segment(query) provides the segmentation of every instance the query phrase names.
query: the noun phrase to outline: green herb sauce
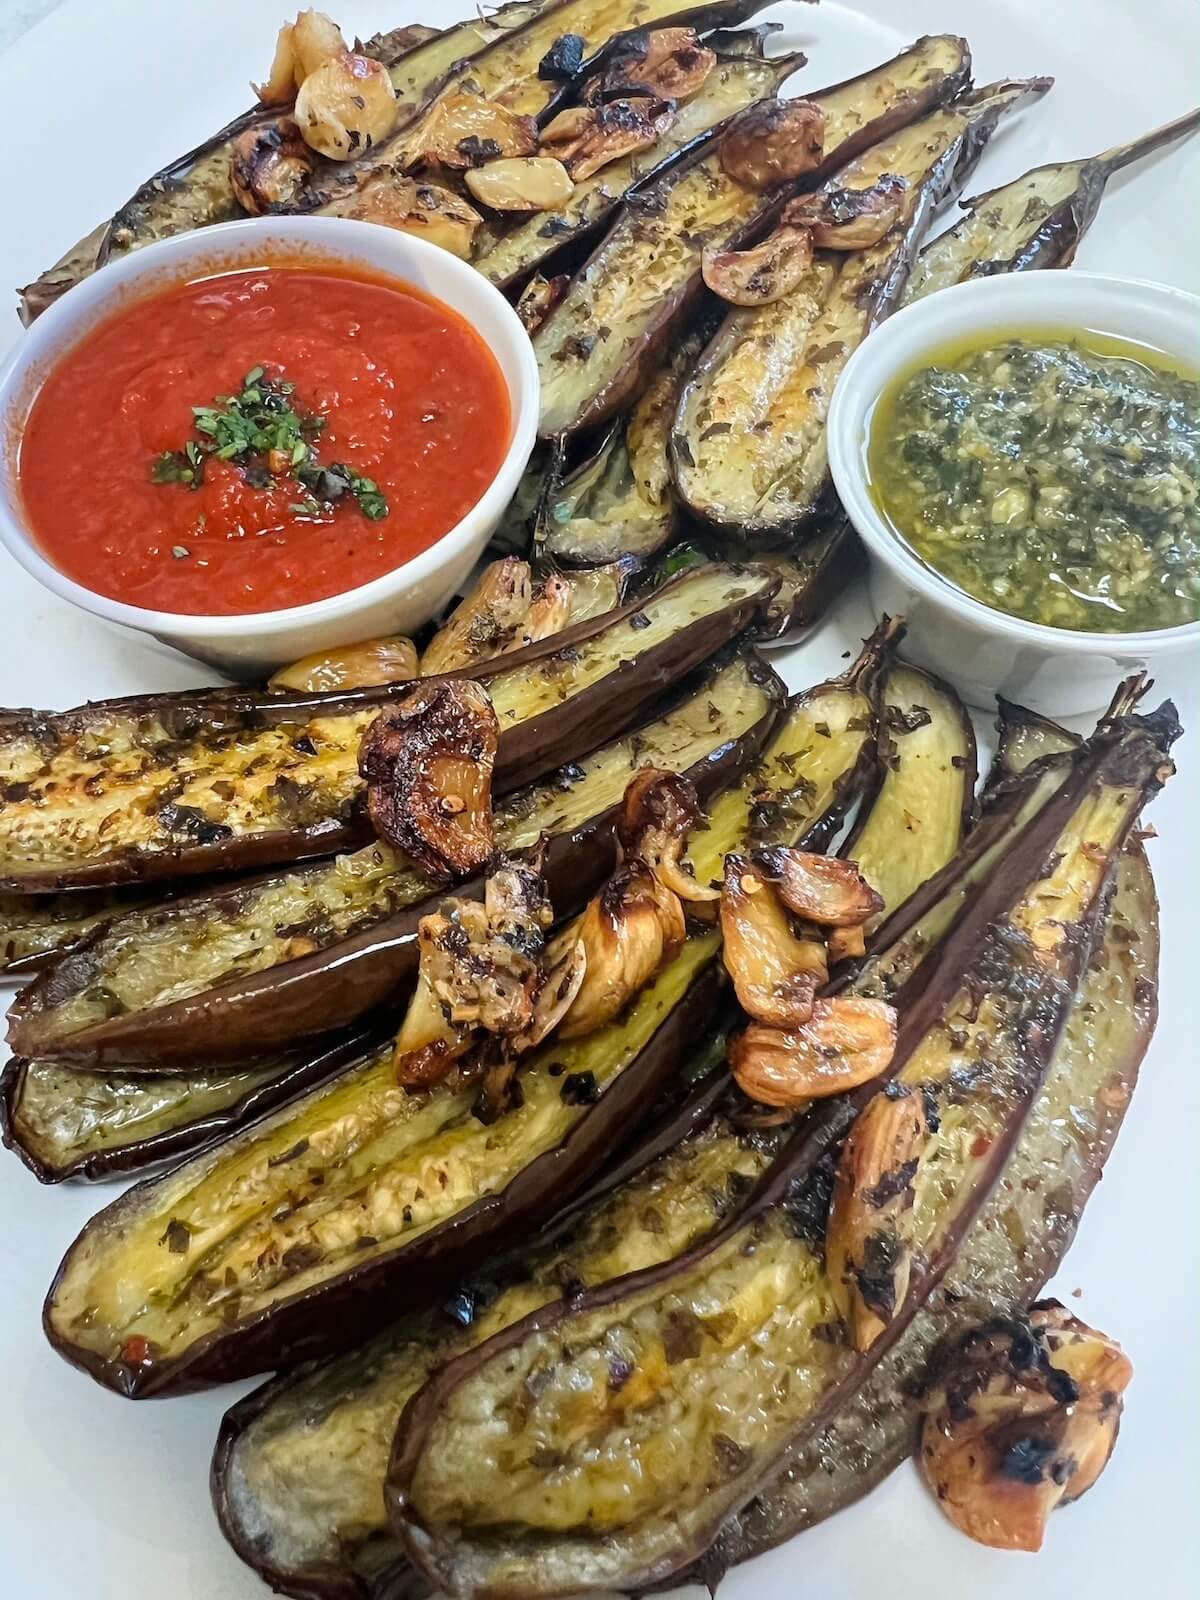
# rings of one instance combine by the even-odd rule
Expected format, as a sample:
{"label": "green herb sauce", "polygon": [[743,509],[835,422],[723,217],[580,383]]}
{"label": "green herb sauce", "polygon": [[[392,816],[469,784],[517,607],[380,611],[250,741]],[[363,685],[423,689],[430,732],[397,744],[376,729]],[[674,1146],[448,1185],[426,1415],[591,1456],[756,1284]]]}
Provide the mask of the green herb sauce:
{"label": "green herb sauce", "polygon": [[995,336],[944,350],[920,369],[903,376],[881,397],[872,421],[868,464],[875,503],[910,547],[937,572],[983,603],[1030,621],[1083,631],[1132,633],[1200,620],[1200,382],[1173,369],[1156,352],[1090,333]]}

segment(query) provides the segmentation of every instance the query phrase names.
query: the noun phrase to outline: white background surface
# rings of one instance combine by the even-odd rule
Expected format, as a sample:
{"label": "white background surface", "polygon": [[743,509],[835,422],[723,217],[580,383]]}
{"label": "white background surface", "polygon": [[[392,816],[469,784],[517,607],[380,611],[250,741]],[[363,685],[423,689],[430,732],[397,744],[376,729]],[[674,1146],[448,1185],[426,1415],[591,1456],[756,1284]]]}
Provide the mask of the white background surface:
{"label": "white background surface", "polygon": [[[1000,1555],[969,1544],[944,1521],[908,1467],[857,1507],[733,1575],[721,1594],[735,1600],[794,1597],[986,1600],[1183,1599],[1200,1593],[1200,1394],[1196,1356],[1200,1314],[1196,1181],[1200,1094],[1195,1007],[1200,870],[1195,847],[1200,738],[1196,661],[1182,661],[1160,685],[1176,697],[1191,731],[1178,752],[1179,774],[1150,814],[1162,838],[1150,847],[1163,901],[1162,1020],[1119,1145],[1056,1287],[1085,1293],[1068,1304],[1123,1341],[1137,1367],[1118,1450],[1099,1487],[1052,1523],[1040,1557]],[[113,1189],[43,1189],[6,1153],[0,1161],[0,1372],[0,1595],[40,1600],[252,1600],[266,1591],[223,1545],[207,1502],[207,1465],[221,1410],[249,1386],[136,1406],[103,1392],[52,1354],[39,1332],[39,1303],[64,1248]],[[265,72],[283,0],[69,0],[1,55],[0,287],[27,282],[160,165],[205,137],[248,103],[247,80]],[[1182,112],[1200,96],[1200,5],[1188,0],[863,0],[858,5],[779,5],[772,12],[811,56],[797,87],[807,92],[874,64],[922,32],[962,31],[973,44],[977,79],[1054,72],[1059,82],[1049,97],[996,139],[971,187],[1001,183],[1035,163],[1096,152]],[[49,597],[0,552],[0,704],[68,705],[88,697],[204,682],[196,667],[153,646],[121,636]],[[1082,266],[1154,277],[1200,291],[1200,140],[1115,181],[1078,260]],[[820,680],[868,622],[861,599],[852,596],[818,633],[777,661],[794,686]],[[345,0],[333,8],[348,34],[419,19],[444,25],[469,9],[468,0]],[[0,39],[17,14],[34,10],[25,0],[0,0]],[[15,316],[0,324],[0,351],[20,334]]]}

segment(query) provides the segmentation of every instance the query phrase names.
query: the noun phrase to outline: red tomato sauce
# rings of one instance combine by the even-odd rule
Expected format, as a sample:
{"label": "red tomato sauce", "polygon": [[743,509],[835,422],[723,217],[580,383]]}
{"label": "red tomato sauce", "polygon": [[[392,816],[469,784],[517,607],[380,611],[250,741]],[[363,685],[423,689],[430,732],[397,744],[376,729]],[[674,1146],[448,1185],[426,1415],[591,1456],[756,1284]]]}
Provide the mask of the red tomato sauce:
{"label": "red tomato sauce", "polygon": [[[303,605],[378,578],[432,545],[473,507],[493,479],[507,450],[511,421],[506,385],[493,356],[471,326],[448,307],[389,283],[290,266],[273,266],[181,284],[141,301],[95,329],[52,370],[34,400],[20,448],[20,483],[29,525],[45,554],[63,573],[100,594],[137,606],[188,614],[252,613]],[[324,511],[302,510],[307,491],[287,472],[273,476],[273,487],[254,487],[239,464],[207,455],[199,488],[151,480],[156,458],[197,438],[192,409],[238,393],[246,374],[259,367],[294,384],[293,407],[326,420],[314,443],[320,465],[342,463],[375,483],[386,498],[387,516],[371,521],[348,494]]]}

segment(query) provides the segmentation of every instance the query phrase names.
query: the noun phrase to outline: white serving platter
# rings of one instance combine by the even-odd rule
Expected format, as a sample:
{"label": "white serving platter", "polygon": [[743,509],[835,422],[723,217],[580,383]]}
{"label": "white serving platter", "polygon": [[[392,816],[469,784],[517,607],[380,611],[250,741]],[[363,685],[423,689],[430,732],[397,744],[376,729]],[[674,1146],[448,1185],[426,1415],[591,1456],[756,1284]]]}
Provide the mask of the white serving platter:
{"label": "white serving platter", "polygon": [[[1040,1557],[1003,1555],[969,1544],[943,1518],[909,1466],[861,1504],[728,1577],[727,1599],[926,1600],[932,1593],[961,1600],[1184,1599],[1200,1592],[1200,1392],[1197,1371],[1200,1289],[1196,1182],[1200,1087],[1195,1016],[1200,868],[1195,822],[1200,771],[1200,662],[1181,658],[1158,686],[1175,697],[1190,731],[1177,750],[1179,773],[1148,816],[1160,836],[1150,847],[1162,901],[1162,1016],[1124,1132],[1055,1287],[1068,1304],[1123,1342],[1137,1369],[1115,1458],[1096,1490],[1054,1519]],[[0,1597],[9,1600],[253,1600],[267,1591],[224,1545],[208,1504],[208,1464],[220,1414],[249,1384],[181,1400],[133,1405],[99,1389],[52,1354],[39,1331],[40,1302],[64,1247],[115,1187],[43,1189],[7,1154],[0,1167]],[[0,198],[0,286],[27,282],[124,199],[144,176],[208,135],[248,103],[247,79],[264,74],[284,0],[70,0],[0,56],[3,158]],[[877,0],[809,7],[789,0],[767,12],[811,58],[795,87],[808,91],[874,64],[924,32],[957,31],[971,39],[979,79],[1053,72],[1053,93],[992,143],[971,188],[1002,182],[1040,161],[1091,154],[1179,114],[1200,98],[1200,9],[1195,0]],[[148,642],[115,632],[43,592],[8,557],[0,557],[0,705],[66,706],[91,697],[204,683],[203,669]],[[1079,256],[1079,265],[1200,288],[1200,139],[1116,178]],[[793,687],[821,680],[870,624],[864,596],[851,593],[814,635],[774,659]],[[467,0],[333,0],[338,22],[361,35],[413,19],[444,25],[471,9]],[[20,335],[15,315],[0,324],[0,354]]]}

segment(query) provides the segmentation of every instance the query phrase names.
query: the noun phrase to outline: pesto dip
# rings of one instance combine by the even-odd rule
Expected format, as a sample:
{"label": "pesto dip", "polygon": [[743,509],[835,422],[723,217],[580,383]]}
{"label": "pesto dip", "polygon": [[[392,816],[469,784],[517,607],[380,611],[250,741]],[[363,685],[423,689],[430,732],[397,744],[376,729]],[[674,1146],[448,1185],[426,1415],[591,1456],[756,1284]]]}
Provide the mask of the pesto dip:
{"label": "pesto dip", "polygon": [[868,469],[876,503],[896,531],[929,566],[986,605],[1034,622],[1085,631],[1134,633],[1200,620],[1200,381],[1171,369],[1154,353],[1098,335],[993,336],[987,344],[959,345],[899,379],[881,399],[873,416]]}

